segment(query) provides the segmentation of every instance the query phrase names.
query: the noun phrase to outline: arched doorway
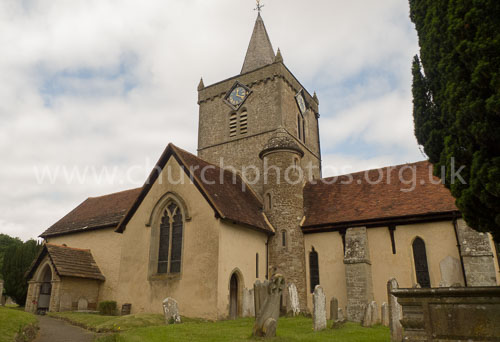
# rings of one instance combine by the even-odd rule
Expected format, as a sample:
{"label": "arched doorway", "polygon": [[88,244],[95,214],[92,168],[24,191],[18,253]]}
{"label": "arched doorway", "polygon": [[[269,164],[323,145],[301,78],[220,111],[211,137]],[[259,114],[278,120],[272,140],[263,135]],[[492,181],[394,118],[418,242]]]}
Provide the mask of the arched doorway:
{"label": "arched doorway", "polygon": [[430,283],[430,279],[427,260],[425,242],[418,236],[414,241],[412,246],[413,248],[413,252],[415,268],[417,283],[423,288],[430,288],[431,284]]}
{"label": "arched doorway", "polygon": [[38,305],[37,310],[40,311],[49,311],[51,294],[52,286],[52,272],[50,266],[46,265],[41,277],[40,293],[38,301]]}
{"label": "arched doorway", "polygon": [[234,319],[238,318],[238,304],[239,300],[238,295],[239,289],[238,278],[236,274],[237,273],[233,273],[230,280],[230,306],[229,315],[230,319]]}

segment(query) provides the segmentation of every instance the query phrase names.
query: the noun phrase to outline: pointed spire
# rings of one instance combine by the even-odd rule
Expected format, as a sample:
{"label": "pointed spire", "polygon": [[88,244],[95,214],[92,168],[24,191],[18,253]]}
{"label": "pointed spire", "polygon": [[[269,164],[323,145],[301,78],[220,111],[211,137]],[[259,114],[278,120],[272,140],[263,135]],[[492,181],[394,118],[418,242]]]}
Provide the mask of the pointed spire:
{"label": "pointed spire", "polygon": [[200,82],[198,86],[198,91],[200,91],[204,89],[205,88],[203,80],[203,77],[202,79],[201,77]]}
{"label": "pointed spire", "polygon": [[273,48],[260,13],[259,13],[257,17],[253,32],[246,55],[241,74],[249,72],[274,62],[275,56]]}
{"label": "pointed spire", "polygon": [[316,93],[317,92],[314,92],[313,99],[319,106],[319,99]]}
{"label": "pointed spire", "polygon": [[280,48],[278,48],[276,56],[274,60],[275,63],[279,62],[283,63],[283,58],[281,53]]}

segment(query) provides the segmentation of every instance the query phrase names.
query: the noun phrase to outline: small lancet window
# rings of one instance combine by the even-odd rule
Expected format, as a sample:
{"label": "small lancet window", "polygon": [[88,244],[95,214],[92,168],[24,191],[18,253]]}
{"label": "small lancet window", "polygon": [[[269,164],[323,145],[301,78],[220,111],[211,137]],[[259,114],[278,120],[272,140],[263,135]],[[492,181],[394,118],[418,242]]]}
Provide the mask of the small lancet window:
{"label": "small lancet window", "polygon": [[318,254],[313,247],[311,252],[309,254],[309,260],[310,282],[310,292],[313,293],[316,286],[320,284],[319,275],[319,263]]}
{"label": "small lancet window", "polygon": [[282,232],[282,247],[286,247],[287,245],[287,233],[284,229]]}
{"label": "small lancet window", "polygon": [[417,237],[414,241],[412,246],[413,248],[413,252],[417,283],[423,288],[430,288],[431,284],[430,283],[430,279],[427,260],[425,242],[421,238]]}
{"label": "small lancet window", "polygon": [[183,232],[183,217],[180,209],[176,204],[172,202],[167,207],[161,220],[160,229],[159,245],[158,264],[157,272],[160,274],[171,273],[180,273],[181,269],[182,246]]}
{"label": "small lancet window", "polygon": [[258,280],[259,276],[259,255],[260,254],[256,253],[256,277]]}
{"label": "small lancet window", "polygon": [[265,198],[265,209],[267,210],[271,210],[272,208],[272,197],[270,193],[266,193]]}
{"label": "small lancet window", "polygon": [[302,131],[301,116],[299,115],[297,115],[297,125],[298,139],[302,141]]}

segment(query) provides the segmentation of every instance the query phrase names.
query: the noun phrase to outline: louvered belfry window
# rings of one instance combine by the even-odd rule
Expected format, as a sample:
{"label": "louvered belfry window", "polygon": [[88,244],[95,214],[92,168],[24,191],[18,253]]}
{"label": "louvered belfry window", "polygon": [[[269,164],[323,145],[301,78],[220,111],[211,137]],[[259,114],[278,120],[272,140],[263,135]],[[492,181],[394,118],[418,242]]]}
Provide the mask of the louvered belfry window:
{"label": "louvered belfry window", "polygon": [[417,237],[413,243],[413,252],[415,268],[417,281],[419,285],[423,288],[430,288],[430,279],[427,260],[425,242],[421,238]]}
{"label": "louvered belfry window", "polygon": [[236,113],[232,113],[230,116],[229,131],[229,136],[232,137],[236,136],[237,132],[237,128],[238,124],[237,119],[237,115]]}
{"label": "louvered belfry window", "polygon": [[160,225],[159,250],[158,261],[158,274],[173,273],[180,273],[181,267],[182,246],[183,232],[183,218],[180,208],[174,203],[170,203],[165,210]]}
{"label": "louvered belfry window", "polygon": [[320,284],[319,275],[319,263],[318,254],[313,247],[312,250],[309,254],[309,258],[310,278],[310,289],[311,293],[313,293],[316,286]]}
{"label": "louvered belfry window", "polygon": [[240,134],[246,134],[248,131],[248,116],[247,111],[243,111],[240,115]]}

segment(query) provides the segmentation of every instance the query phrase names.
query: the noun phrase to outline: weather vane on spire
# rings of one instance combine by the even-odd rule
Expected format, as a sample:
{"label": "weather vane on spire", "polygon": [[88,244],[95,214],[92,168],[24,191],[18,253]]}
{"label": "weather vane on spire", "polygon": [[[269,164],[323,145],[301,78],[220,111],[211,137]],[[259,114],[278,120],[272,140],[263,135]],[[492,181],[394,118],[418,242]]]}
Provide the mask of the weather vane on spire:
{"label": "weather vane on spire", "polygon": [[264,6],[265,5],[261,4],[261,0],[256,0],[257,3],[257,7],[253,10],[257,10],[260,13],[262,9]]}

